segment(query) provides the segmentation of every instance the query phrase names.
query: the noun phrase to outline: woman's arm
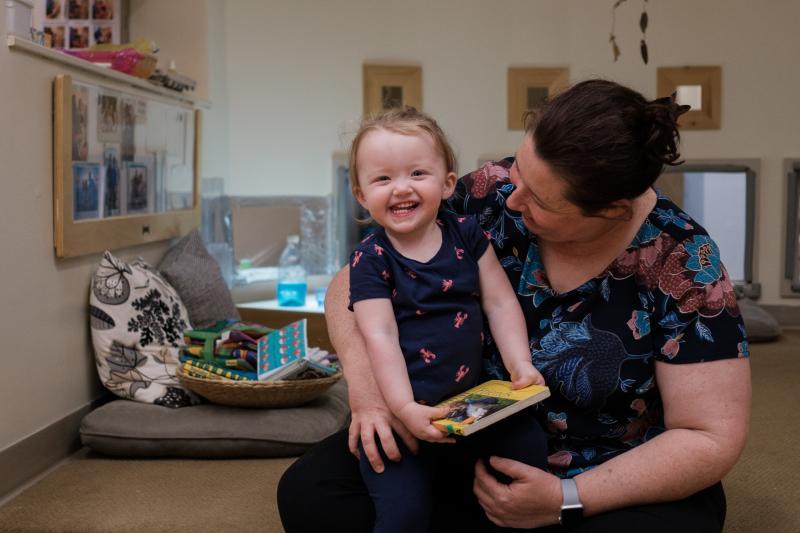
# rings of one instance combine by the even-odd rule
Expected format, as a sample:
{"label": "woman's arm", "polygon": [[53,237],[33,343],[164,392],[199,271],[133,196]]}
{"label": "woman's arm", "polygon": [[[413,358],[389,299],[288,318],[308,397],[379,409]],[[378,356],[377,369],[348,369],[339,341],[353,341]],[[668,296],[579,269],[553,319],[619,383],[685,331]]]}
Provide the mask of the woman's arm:
{"label": "woman's arm", "polygon": [[515,389],[532,384],[544,385],[544,379],[533,366],[528,342],[527,329],[522,311],[512,287],[496,256],[493,249],[490,245],[478,262],[482,309],[488,320],[492,335],[498,346],[504,365],[511,375]]}
{"label": "woman's arm", "polygon": [[345,266],[332,280],[326,293],[325,310],[328,334],[340,360],[348,387],[349,401],[351,412],[351,422],[349,430],[349,448],[353,454],[358,455],[358,445],[359,439],[370,463],[376,472],[383,472],[384,466],[375,441],[376,434],[387,457],[394,461],[401,460],[401,454],[395,442],[392,431],[396,432],[411,451],[416,452],[418,448],[416,440],[397,418],[393,416],[382,396],[373,377],[364,339],[357,327],[354,315],[347,309],[349,298],[349,267]]}
{"label": "woman's arm", "polygon": [[374,298],[359,301],[354,304],[356,322],[364,337],[373,375],[385,401],[394,415],[402,421],[405,427],[419,439],[433,442],[454,441],[448,438],[431,424],[431,420],[445,417],[448,409],[423,406],[415,402],[403,353],[399,344],[399,335],[394,313],[390,300],[385,298]]}
{"label": "woman's arm", "polygon": [[[727,359],[710,362],[689,364],[656,363],[656,378],[662,398],[667,431],[647,442],[575,477],[585,514],[590,515],[633,505],[682,499],[721,480],[735,464],[744,446],[748,429],[751,391],[749,361],[745,359]],[[501,525],[515,527],[530,527],[556,523],[561,502],[561,491],[557,477],[540,470],[508,459],[492,458],[491,463],[494,468],[515,478],[511,485],[500,485],[479,463],[476,467],[475,491],[489,518]]]}

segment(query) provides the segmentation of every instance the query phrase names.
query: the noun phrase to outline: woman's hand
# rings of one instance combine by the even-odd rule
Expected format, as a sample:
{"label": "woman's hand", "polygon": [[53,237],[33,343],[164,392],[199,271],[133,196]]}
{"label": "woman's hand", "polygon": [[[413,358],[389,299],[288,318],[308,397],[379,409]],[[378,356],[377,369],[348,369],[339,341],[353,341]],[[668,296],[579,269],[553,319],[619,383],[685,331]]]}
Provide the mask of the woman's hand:
{"label": "woman's hand", "polygon": [[534,528],[558,523],[562,499],[560,480],[555,476],[542,470],[511,459],[490,457],[490,465],[499,472],[507,475],[513,480],[508,485],[501,483],[491,474],[480,459],[476,465],[473,489],[488,518],[494,523],[502,527],[521,528]]}
{"label": "woman's hand", "polygon": [[419,439],[430,442],[441,443],[452,443],[456,441],[453,438],[448,436],[430,422],[444,417],[448,414],[448,407],[432,407],[421,405],[413,401],[407,403],[397,410],[397,415],[410,432]]}

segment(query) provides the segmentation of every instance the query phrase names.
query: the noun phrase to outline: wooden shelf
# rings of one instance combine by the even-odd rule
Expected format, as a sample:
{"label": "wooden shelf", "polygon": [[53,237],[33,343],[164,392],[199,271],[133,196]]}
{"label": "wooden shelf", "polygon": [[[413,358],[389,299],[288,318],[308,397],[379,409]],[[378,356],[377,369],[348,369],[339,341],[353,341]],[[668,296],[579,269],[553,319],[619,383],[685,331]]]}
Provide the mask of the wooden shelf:
{"label": "wooden shelf", "polygon": [[95,75],[120,82],[173,99],[190,103],[194,106],[208,109],[212,106],[210,101],[198,98],[182,93],[157,86],[145,80],[107,68],[98,66],[88,61],[40,45],[21,37],[10,34],[6,36],[9,49],[27,52],[38,56],[47,59],[89,72]]}

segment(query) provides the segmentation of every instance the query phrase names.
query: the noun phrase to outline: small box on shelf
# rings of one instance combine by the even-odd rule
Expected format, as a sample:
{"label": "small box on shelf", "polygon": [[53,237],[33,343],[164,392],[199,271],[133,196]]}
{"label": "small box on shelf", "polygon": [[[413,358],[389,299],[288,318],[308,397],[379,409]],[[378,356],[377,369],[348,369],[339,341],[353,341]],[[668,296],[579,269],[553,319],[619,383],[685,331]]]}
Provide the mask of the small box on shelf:
{"label": "small box on shelf", "polygon": [[4,0],[4,6],[6,18],[6,33],[28,39],[30,39],[30,31],[32,26],[33,2],[30,0]]}

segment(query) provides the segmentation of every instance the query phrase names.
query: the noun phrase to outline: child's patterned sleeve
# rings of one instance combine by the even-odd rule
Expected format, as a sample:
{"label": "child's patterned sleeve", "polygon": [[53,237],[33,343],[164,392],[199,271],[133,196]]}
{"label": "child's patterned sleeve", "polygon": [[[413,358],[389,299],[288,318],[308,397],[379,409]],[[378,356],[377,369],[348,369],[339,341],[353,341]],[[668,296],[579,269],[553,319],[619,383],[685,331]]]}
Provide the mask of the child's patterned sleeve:
{"label": "child's patterned sleeve", "polygon": [[690,363],[748,356],[747,338],[734,293],[727,271],[721,263],[716,243],[708,235],[696,234],[686,238],[667,255],[658,279],[658,286],[652,290],[654,311],[651,316],[655,359],[672,363]]}
{"label": "child's patterned sleeve", "polygon": [[352,311],[354,303],[363,300],[377,298],[390,298],[394,286],[391,271],[382,253],[360,246],[351,254],[349,266],[350,280],[350,303],[348,308]]}
{"label": "child's patterned sleeve", "polygon": [[456,218],[458,225],[458,231],[471,257],[472,257],[477,263],[486,251],[490,243],[490,239],[489,234],[482,229],[474,216],[460,216]]}

